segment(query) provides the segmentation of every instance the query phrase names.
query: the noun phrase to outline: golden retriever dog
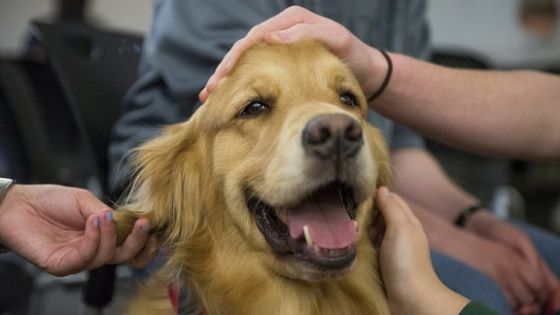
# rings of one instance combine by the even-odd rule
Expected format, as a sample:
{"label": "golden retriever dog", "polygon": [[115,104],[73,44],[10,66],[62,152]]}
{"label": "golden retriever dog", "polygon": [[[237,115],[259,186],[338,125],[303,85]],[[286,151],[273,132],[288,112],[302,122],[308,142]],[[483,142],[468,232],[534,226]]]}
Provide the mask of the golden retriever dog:
{"label": "golden retriever dog", "polygon": [[367,102],[356,79],[347,67],[321,44],[312,41],[289,45],[258,45],[245,52],[230,76],[222,81],[203,106],[186,122],[168,127],[160,136],[144,144],[136,152],[137,174],[128,199],[116,216],[121,238],[128,233],[134,217],[145,216],[150,219],[153,231],[170,250],[167,265],[142,287],[129,309],[128,314],[163,314],[164,309],[173,314],[165,290],[166,281],[180,280],[195,293],[199,305],[209,314],[337,314],[390,314],[379,269],[377,252],[368,235],[377,212],[373,201],[376,187],[389,184],[390,176],[385,145],[380,132],[366,122]]}

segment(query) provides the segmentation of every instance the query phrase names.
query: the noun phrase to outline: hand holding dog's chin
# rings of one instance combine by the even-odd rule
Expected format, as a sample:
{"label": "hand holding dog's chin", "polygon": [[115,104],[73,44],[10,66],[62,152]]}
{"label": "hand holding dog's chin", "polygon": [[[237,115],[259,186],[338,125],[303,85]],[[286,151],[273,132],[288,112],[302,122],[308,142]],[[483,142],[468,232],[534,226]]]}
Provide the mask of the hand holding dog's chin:
{"label": "hand holding dog's chin", "polygon": [[53,185],[15,185],[7,194],[0,207],[0,242],[40,268],[54,275],[60,276],[96,268],[108,263],[119,263],[131,260],[135,262],[151,259],[152,254],[142,253],[141,249],[147,241],[148,235],[146,227],[149,223],[146,219],[138,219],[132,233],[122,246],[116,247],[116,233],[111,210],[87,190]]}
{"label": "hand holding dog's chin", "polygon": [[377,201],[387,225],[385,235],[381,245],[380,256],[381,269],[391,309],[391,314],[458,314],[468,302],[467,299],[449,289],[439,280],[432,267],[427,239],[421,224],[404,201],[397,195],[389,192],[385,187],[378,190]]}

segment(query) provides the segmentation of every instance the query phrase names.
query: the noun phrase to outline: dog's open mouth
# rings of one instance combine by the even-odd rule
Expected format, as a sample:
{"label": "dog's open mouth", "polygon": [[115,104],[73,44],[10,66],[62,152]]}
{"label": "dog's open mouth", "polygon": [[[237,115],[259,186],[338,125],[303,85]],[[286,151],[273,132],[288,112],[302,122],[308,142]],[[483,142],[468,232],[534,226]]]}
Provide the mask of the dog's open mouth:
{"label": "dog's open mouth", "polygon": [[248,193],[247,204],[249,209],[255,217],[258,227],[273,250],[278,255],[289,256],[311,263],[320,268],[329,270],[346,268],[354,261],[357,237],[356,206],[352,190],[349,186],[339,182],[333,182],[318,189],[293,206],[282,208],[273,208],[265,202],[252,194]]}

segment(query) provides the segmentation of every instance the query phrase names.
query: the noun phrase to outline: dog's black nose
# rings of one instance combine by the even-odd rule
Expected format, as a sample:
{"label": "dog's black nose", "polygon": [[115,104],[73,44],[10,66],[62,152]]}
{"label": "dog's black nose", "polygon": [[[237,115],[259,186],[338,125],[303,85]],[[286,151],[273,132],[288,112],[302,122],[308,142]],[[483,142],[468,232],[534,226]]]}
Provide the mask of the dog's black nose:
{"label": "dog's black nose", "polygon": [[341,160],[352,157],[357,153],[363,144],[362,131],[361,127],[357,121],[350,116],[343,114],[322,114],[310,120],[305,127],[302,134],[302,139],[303,145],[307,152],[316,156],[322,159],[330,159]]}

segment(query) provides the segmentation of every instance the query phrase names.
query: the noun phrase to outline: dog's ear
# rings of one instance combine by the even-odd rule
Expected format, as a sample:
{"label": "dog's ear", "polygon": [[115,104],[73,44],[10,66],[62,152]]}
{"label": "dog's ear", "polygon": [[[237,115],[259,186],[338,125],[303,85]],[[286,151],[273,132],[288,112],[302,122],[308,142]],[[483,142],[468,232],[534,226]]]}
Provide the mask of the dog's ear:
{"label": "dog's ear", "polygon": [[131,233],[136,220],[139,216],[133,212],[123,208],[119,208],[118,210],[113,212],[113,218],[115,223],[117,235],[117,245],[121,246],[124,242],[127,236]]}
{"label": "dog's ear", "polygon": [[135,177],[129,193],[116,213],[115,219],[120,240],[130,232],[135,219],[140,216],[149,218],[152,233],[167,242],[196,238],[198,229],[202,226],[202,201],[206,193],[204,189],[205,185],[202,170],[207,169],[210,158],[204,154],[205,143],[205,137],[201,136],[201,129],[195,115],[187,122],[166,127],[161,135],[149,141],[134,151],[134,155],[136,167]]}

